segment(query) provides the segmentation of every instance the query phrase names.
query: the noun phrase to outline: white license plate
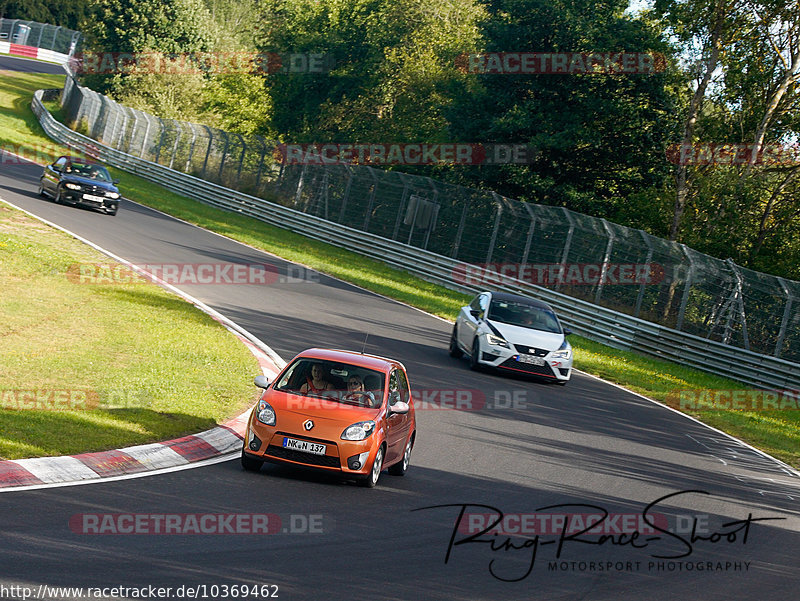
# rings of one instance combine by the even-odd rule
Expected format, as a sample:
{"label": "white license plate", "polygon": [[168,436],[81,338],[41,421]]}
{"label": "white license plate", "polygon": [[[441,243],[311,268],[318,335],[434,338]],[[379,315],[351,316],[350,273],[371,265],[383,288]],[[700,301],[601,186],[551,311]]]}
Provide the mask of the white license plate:
{"label": "white license plate", "polygon": [[324,445],[312,442],[288,438],[284,438],[283,445],[286,448],[301,451],[318,455],[326,455],[326,445]]}
{"label": "white license plate", "polygon": [[88,194],[84,194],[83,196],[84,200],[87,200],[97,202],[102,202],[105,200],[104,197],[97,196]]}
{"label": "white license plate", "polygon": [[546,363],[543,358],[531,355],[522,354],[518,356],[518,361],[522,363],[532,364],[533,365],[542,366]]}

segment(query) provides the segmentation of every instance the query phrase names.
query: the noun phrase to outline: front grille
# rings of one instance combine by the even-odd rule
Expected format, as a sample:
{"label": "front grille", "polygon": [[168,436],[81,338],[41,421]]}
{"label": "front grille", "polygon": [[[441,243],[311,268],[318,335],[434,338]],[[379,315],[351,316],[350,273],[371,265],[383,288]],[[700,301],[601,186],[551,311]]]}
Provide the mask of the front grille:
{"label": "front grille", "polygon": [[533,355],[539,357],[543,357],[547,355],[550,351],[543,349],[536,348],[518,344],[513,345],[519,353]]}
{"label": "front grille", "polygon": [[283,447],[275,445],[270,445],[264,455],[310,465],[339,468],[340,466],[340,461],[338,457],[323,455],[317,455]]}
{"label": "front grille", "polygon": [[550,377],[554,377],[553,373],[550,367],[547,365],[540,366],[527,363],[518,362],[514,358],[510,358],[502,363],[500,367],[537,375],[540,375]]}

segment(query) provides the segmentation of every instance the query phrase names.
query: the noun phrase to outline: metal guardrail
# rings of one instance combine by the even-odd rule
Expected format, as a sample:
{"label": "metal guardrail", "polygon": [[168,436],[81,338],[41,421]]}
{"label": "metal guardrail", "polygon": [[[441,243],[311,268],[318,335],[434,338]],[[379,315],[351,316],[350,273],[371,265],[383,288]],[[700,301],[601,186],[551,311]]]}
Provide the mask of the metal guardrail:
{"label": "metal guardrail", "polygon": [[[454,276],[464,264],[451,258],[339,224],[224,187],[133,156],[101,144],[68,128],[55,120],[42,104],[43,91],[39,90],[34,96],[32,107],[46,133],[55,140],[124,170],[131,172],[181,195],[222,209],[249,216],[282,228],[370,257],[414,274],[424,279],[461,292],[472,293],[485,288],[462,283]],[[800,365],[787,361],[719,343],[652,323],[545,288],[505,277],[503,282],[493,288],[541,299],[552,305],[576,333],[619,349],[636,351],[734,379],[755,387],[781,389],[800,389]]]}

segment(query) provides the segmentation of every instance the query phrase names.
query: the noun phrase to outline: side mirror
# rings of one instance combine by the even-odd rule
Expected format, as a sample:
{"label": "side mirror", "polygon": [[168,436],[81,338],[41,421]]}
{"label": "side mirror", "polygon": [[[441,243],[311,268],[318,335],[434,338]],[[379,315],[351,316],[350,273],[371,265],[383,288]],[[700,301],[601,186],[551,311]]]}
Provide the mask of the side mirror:
{"label": "side mirror", "polygon": [[572,334],[572,330],[571,329],[567,327],[563,327],[563,332],[565,336]]}
{"label": "side mirror", "polygon": [[470,313],[474,318],[479,319],[480,319],[482,315],[482,311],[477,309],[472,309],[471,308]]}
{"label": "side mirror", "polygon": [[62,173],[62,169],[60,167],[53,165],[51,165],[50,168],[54,171],[58,173]]}
{"label": "side mirror", "polygon": [[389,411],[390,415],[393,414],[406,414],[409,412],[410,408],[408,404],[404,402],[398,400],[389,406]]}
{"label": "side mirror", "polygon": [[260,388],[265,389],[269,386],[269,381],[267,377],[263,375],[259,375],[254,378],[254,385]]}
{"label": "side mirror", "polygon": [[113,179],[112,182],[112,184],[116,185],[119,184],[120,180],[118,179]]}

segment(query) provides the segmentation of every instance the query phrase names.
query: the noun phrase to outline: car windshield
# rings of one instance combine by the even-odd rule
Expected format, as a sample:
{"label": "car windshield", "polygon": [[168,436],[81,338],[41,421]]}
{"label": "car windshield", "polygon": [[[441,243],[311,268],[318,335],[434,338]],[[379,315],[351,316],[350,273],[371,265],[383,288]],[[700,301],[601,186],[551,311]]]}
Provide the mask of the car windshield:
{"label": "car windshield", "polygon": [[372,407],[380,407],[384,394],[386,377],[381,372],[346,363],[306,358],[301,358],[292,363],[275,384],[274,389],[279,391],[310,396],[318,396],[344,403]]}
{"label": "car windshield", "polygon": [[493,321],[553,333],[562,333],[561,328],[555,314],[549,309],[521,302],[501,300],[493,300],[490,305],[488,318]]}
{"label": "car windshield", "polygon": [[106,168],[98,165],[77,163],[73,162],[67,166],[66,173],[105,182],[111,182],[112,180],[109,173]]}

